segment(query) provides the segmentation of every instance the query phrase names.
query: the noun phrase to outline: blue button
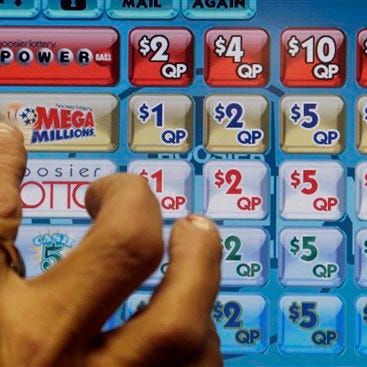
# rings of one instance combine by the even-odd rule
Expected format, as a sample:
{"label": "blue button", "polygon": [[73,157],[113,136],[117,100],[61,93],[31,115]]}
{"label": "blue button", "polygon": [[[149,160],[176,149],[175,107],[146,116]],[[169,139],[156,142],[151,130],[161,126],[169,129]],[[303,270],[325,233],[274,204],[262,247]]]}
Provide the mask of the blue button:
{"label": "blue button", "polygon": [[317,295],[289,295],[281,298],[280,303],[279,338],[278,342],[281,352],[286,353],[307,353],[338,354],[342,352],[344,348],[344,317],[344,305],[340,298],[335,296]]}
{"label": "blue button", "polygon": [[268,257],[269,249],[269,235],[261,228],[227,227],[221,227],[220,232],[222,240],[223,249],[223,253],[221,271],[221,286],[228,287],[236,286],[241,287],[250,285],[253,286],[261,286],[265,284],[268,278],[268,265],[269,261]]}
{"label": "blue button", "polygon": [[367,229],[362,229],[358,231],[356,236],[355,247],[355,275],[356,283],[361,287],[366,288],[367,286]]}
{"label": "blue button", "polygon": [[171,19],[176,17],[179,11],[179,0],[124,0],[120,1],[110,0],[106,0],[106,7],[107,15],[116,19],[127,19],[131,18],[140,19]]}
{"label": "blue button", "polygon": [[125,312],[125,306],[124,304],[118,308],[113,314],[105,323],[103,326],[102,331],[105,332],[118,328],[122,326],[124,322]]}
{"label": "blue button", "polygon": [[46,16],[52,18],[95,18],[99,17],[102,13],[104,9],[104,0],[57,0],[59,1],[51,0],[44,0],[43,5],[43,11]]}
{"label": "blue button", "polygon": [[266,301],[261,295],[244,295],[236,293],[223,293],[218,296],[213,308],[212,315],[217,331],[221,341],[221,349],[222,353],[227,354],[262,353],[268,348],[268,306]]}
{"label": "blue button", "polygon": [[121,318],[126,322],[128,320],[139,310],[144,307],[148,304],[152,294],[152,292],[149,292],[143,291],[141,292],[137,292],[130,296],[126,301],[123,307],[124,314]]}
{"label": "blue button", "polygon": [[367,354],[367,296],[363,296],[358,299],[356,305],[356,348],[359,353],[363,354]]}
{"label": "blue button", "polygon": [[41,0],[25,1],[24,0],[8,1],[2,0],[0,3],[0,18],[33,18],[37,16],[40,12],[40,8]]}
{"label": "blue button", "polygon": [[[259,353],[265,352],[269,344],[268,327],[268,305],[266,300],[260,295],[247,295],[236,293],[224,293],[218,295],[213,307],[212,316],[214,322],[219,336],[221,340],[221,353],[228,354]],[[113,328],[116,317],[126,321],[132,317],[137,311],[148,304],[152,293],[145,291],[141,291],[135,293],[127,299],[123,307],[123,317],[120,312],[110,321],[107,327]]]}
{"label": "blue button", "polygon": [[280,234],[279,261],[279,277],[282,284],[286,286],[305,286],[328,287],[338,287],[344,282],[344,247],[345,237],[339,229],[335,228],[312,228],[288,228],[283,230]]}
{"label": "blue button", "polygon": [[186,17],[192,19],[250,19],[256,14],[256,0],[183,0],[183,12]]}

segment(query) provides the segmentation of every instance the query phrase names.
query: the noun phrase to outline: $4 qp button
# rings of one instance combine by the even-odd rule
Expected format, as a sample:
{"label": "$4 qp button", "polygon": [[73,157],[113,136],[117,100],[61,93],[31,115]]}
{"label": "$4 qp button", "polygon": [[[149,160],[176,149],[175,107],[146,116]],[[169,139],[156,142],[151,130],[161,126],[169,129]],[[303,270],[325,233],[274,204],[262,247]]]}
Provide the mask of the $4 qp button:
{"label": "$4 qp button", "polygon": [[216,28],[208,31],[205,36],[205,80],[208,85],[220,87],[235,86],[239,87],[244,86],[251,86],[256,87],[263,86],[268,82],[269,74],[269,53],[270,48],[269,35],[265,30],[256,28],[252,29],[237,28],[231,29]]}
{"label": "$4 qp button", "polygon": [[130,34],[129,59],[129,77],[132,84],[139,86],[187,86],[192,83],[193,73],[193,35],[187,28],[136,28]]}

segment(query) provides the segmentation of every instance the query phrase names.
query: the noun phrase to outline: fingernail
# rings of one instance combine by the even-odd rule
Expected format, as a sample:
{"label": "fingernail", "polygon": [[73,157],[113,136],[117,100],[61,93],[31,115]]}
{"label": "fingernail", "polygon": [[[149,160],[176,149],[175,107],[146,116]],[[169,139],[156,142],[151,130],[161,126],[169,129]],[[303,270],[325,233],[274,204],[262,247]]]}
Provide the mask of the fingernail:
{"label": "fingernail", "polygon": [[208,219],[205,217],[195,214],[190,214],[187,218],[192,224],[201,229],[206,230],[214,230],[215,228],[214,224]]}

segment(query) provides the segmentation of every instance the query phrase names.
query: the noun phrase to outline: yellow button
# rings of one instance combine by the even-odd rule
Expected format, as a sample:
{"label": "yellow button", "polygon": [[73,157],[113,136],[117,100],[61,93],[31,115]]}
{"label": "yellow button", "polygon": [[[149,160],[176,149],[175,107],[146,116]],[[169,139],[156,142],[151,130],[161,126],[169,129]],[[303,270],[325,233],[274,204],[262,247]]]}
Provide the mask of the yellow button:
{"label": "yellow button", "polygon": [[357,146],[358,150],[362,153],[367,153],[367,96],[363,96],[358,99],[357,106]]}
{"label": "yellow button", "polygon": [[55,93],[0,93],[0,121],[14,125],[22,131],[25,145],[28,151],[66,151],[71,152],[86,151],[111,152],[117,148],[118,140],[119,101],[114,95],[98,93],[69,94]]}
{"label": "yellow button", "polygon": [[335,154],[339,153],[344,149],[345,141],[345,105],[344,101],[341,97],[333,95],[290,95],[282,98],[281,102],[280,131],[281,129],[280,144],[282,150],[287,153],[322,153]]}
{"label": "yellow button", "polygon": [[260,95],[209,95],[204,102],[204,145],[207,150],[211,152],[233,152],[256,153],[262,153],[268,148],[269,136],[269,104],[266,98]]}
{"label": "yellow button", "polygon": [[191,98],[182,94],[162,95],[164,94],[136,94],[129,99],[129,148],[135,152],[186,152],[191,149],[193,132],[192,133],[193,103]]}

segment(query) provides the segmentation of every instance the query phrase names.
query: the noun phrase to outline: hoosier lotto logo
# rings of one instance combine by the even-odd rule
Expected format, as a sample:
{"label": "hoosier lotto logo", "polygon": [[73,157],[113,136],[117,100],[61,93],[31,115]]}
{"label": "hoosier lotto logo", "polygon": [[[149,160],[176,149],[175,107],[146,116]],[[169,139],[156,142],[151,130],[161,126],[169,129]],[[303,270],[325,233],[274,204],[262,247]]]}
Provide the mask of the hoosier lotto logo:
{"label": "hoosier lotto logo", "polygon": [[24,135],[31,144],[47,143],[57,141],[95,137],[95,117],[92,108],[87,106],[69,105],[64,105],[58,104],[54,107],[50,107],[42,105],[30,106],[15,103],[6,106],[6,116],[9,122],[15,125],[22,130]]}

